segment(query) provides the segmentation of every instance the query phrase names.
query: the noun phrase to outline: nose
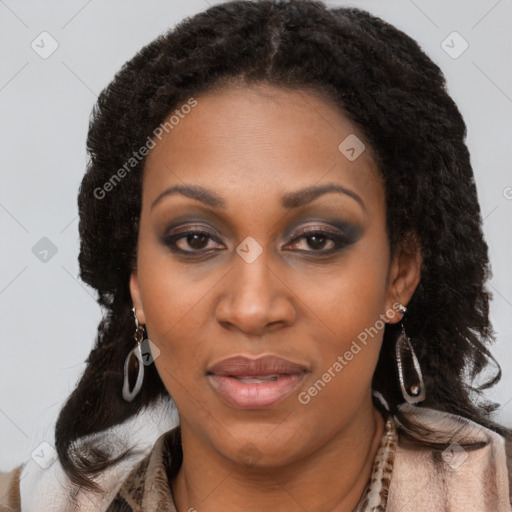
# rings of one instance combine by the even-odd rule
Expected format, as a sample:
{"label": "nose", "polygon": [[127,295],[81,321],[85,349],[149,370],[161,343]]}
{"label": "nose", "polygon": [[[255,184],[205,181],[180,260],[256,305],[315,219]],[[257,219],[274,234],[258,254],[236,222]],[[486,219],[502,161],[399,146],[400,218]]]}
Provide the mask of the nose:
{"label": "nose", "polygon": [[289,283],[285,282],[283,277],[271,262],[267,250],[263,251],[254,261],[249,262],[236,255],[233,268],[228,274],[223,290],[222,297],[217,306],[216,313],[216,318],[220,325],[228,329],[237,329],[247,334],[255,336],[261,336],[276,329],[292,325],[295,320],[296,312],[293,301],[293,293]]}

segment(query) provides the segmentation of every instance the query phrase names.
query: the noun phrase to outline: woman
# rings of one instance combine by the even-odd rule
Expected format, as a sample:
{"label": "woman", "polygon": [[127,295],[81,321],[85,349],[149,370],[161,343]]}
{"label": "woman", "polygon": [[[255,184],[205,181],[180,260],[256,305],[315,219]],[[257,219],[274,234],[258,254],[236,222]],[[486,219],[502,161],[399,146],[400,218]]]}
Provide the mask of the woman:
{"label": "woman", "polygon": [[[101,94],[91,122],[87,146],[91,159],[79,192],[81,278],[96,289],[105,314],[84,375],[62,409],[56,428],[57,464],[30,487],[23,484],[23,466],[3,476],[4,506],[16,510],[192,511],[267,510],[286,511],[511,510],[505,447],[511,433],[491,420],[492,405],[482,401],[470,382],[493,360],[487,346],[494,338],[489,318],[488,257],[462,116],[446,91],[442,72],[407,35],[368,13],[354,8],[330,9],[318,1],[231,1],[196,15],[142,49]],[[175,403],[180,422],[147,447],[136,431],[148,413],[167,415]],[[500,370],[486,387],[500,380]]]}

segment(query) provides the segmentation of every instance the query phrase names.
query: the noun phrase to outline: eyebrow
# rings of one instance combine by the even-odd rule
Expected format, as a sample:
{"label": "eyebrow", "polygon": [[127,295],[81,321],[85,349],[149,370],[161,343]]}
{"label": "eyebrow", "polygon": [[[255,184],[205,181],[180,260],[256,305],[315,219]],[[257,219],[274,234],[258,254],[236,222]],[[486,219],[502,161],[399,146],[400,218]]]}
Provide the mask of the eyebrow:
{"label": "eyebrow", "polygon": [[[359,203],[365,212],[367,208],[360,196],[350,189],[334,183],[327,183],[329,184],[312,186],[305,188],[286,194],[282,198],[282,207],[289,209],[294,209],[305,205],[311,202],[317,198],[327,193],[340,193],[349,196]],[[174,185],[161,193],[153,202],[150,208],[152,210],[160,201],[169,196],[180,194],[203,203],[211,207],[225,209],[227,204],[224,199],[216,193],[205,188],[195,185]]]}

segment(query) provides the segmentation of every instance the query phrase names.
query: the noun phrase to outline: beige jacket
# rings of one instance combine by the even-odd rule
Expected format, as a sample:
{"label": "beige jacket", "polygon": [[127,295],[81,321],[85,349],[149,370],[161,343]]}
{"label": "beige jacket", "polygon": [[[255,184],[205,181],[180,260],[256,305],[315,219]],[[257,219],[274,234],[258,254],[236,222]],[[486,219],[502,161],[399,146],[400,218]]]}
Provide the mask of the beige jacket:
{"label": "beige jacket", "polygon": [[[450,448],[444,452],[407,446],[399,438],[389,493],[387,512],[411,511],[422,512],[511,512],[509,478],[511,471],[507,470],[507,458],[504,439],[495,433],[461,417],[425,408],[418,408],[404,404],[402,410],[436,431],[436,440],[451,443]],[[174,475],[179,469],[181,450],[179,427],[174,427],[159,437],[149,451],[143,451],[136,457],[105,472],[98,481],[106,491],[102,496],[80,491],[73,498],[64,474],[55,461],[53,474],[47,473],[29,486],[22,486],[24,464],[8,473],[0,473],[0,511],[42,512],[103,511],[125,510],[152,512],[177,512],[168,481],[168,474]],[[480,448],[470,451],[463,450],[460,445],[468,442],[482,443]],[[512,468],[510,458],[508,464]]]}

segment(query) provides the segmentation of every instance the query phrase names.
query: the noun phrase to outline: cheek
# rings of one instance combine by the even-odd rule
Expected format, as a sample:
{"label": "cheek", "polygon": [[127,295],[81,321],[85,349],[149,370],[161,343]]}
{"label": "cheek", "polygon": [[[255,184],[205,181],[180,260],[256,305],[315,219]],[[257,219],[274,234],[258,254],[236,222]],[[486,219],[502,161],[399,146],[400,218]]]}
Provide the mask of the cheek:
{"label": "cheek", "polygon": [[368,398],[374,371],[377,363],[385,324],[380,315],[377,300],[369,307],[372,297],[361,296],[362,301],[354,299],[352,303],[344,307],[342,302],[330,312],[330,329],[323,329],[321,337],[316,334],[316,344],[309,347],[317,360],[314,370],[297,395],[298,403],[303,407],[301,416],[313,427],[321,420],[324,430],[333,431],[341,424],[345,424]]}
{"label": "cheek", "polygon": [[378,358],[385,326],[384,318],[386,293],[386,280],[388,265],[387,246],[368,237],[367,242],[361,243],[337,269],[328,276],[321,276],[315,289],[315,293],[310,302],[321,321],[316,323],[322,327],[319,332],[309,331],[309,337],[316,338],[316,345],[310,348],[317,354],[319,363],[298,398],[310,413],[317,411],[313,416],[323,417],[326,413],[332,415],[342,422],[349,417],[369,392],[374,371]]}
{"label": "cheek", "polygon": [[165,250],[153,244],[145,244],[142,238],[138,256],[138,272],[142,303],[144,308],[148,337],[160,349],[160,354],[155,363],[162,379],[167,388],[169,379],[174,381],[174,376],[181,375],[198,371],[200,359],[194,356],[199,348],[200,333],[204,332],[207,299],[219,278],[208,272],[199,275],[188,269],[186,265],[175,262]]}
{"label": "cheek", "polygon": [[308,297],[311,302],[311,306],[322,320],[327,330],[330,334],[329,339],[333,346],[339,349],[343,349],[347,342],[358,337],[361,332],[375,325],[385,311],[387,291],[387,279],[388,264],[387,245],[375,237],[367,236],[359,242],[335,268],[325,273],[316,275],[313,283],[310,277],[305,278],[304,287],[309,287],[310,291]]}

